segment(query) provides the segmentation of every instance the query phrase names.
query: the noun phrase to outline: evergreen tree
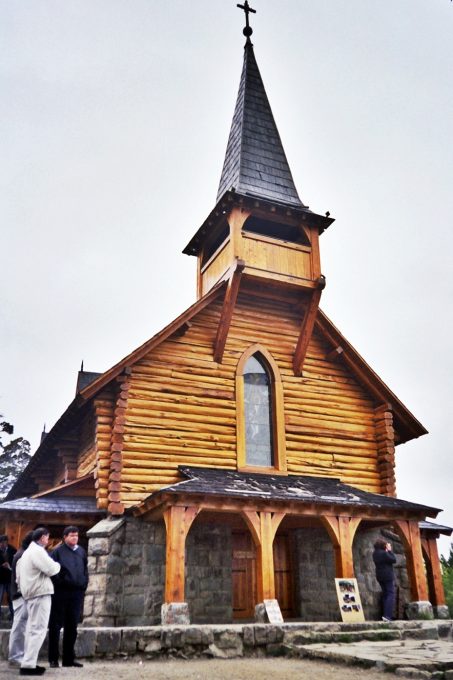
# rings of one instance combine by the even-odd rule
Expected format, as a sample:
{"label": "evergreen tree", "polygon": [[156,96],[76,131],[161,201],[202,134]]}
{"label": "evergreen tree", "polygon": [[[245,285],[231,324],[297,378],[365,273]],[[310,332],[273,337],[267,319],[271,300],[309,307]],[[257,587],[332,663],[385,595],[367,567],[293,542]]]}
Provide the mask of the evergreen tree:
{"label": "evergreen tree", "polygon": [[13,434],[14,430],[13,426],[6,421],[0,421],[0,500],[5,496],[13,485],[19,475],[29,462],[30,458],[30,443],[22,437],[11,439],[5,444],[3,440],[5,434],[9,436]]}

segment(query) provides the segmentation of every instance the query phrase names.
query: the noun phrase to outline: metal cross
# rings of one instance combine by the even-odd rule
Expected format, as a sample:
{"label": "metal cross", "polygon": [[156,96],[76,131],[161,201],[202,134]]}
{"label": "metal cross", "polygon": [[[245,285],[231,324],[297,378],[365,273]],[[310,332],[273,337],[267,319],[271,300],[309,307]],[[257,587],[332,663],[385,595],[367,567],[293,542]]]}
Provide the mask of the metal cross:
{"label": "metal cross", "polygon": [[249,13],[256,13],[256,10],[249,6],[248,0],[245,0],[243,5],[237,3],[237,7],[244,10],[245,15],[246,19],[246,25],[243,30],[243,34],[249,39],[253,32],[253,30],[249,24]]}

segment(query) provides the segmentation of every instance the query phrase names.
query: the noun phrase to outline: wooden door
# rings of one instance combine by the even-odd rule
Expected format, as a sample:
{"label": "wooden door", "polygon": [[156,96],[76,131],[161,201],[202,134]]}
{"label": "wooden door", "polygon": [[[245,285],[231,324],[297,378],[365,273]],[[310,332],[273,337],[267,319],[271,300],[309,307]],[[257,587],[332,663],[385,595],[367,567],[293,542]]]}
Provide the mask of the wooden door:
{"label": "wooden door", "polygon": [[292,556],[290,536],[284,533],[277,533],[274,540],[273,546],[275,593],[284,619],[294,617],[294,598],[293,579]]}
{"label": "wooden door", "polygon": [[256,549],[251,536],[249,532],[232,532],[232,578],[233,600],[233,619],[254,619],[254,610],[257,599],[256,586]]}
{"label": "wooden door", "polygon": [[[233,594],[233,618],[238,619],[253,619],[255,606],[257,602],[256,573],[256,548],[249,532],[238,532],[232,533],[232,572]],[[276,597],[278,601],[284,618],[294,617],[294,603],[292,557],[290,538],[288,534],[276,534],[273,546],[275,585]]]}

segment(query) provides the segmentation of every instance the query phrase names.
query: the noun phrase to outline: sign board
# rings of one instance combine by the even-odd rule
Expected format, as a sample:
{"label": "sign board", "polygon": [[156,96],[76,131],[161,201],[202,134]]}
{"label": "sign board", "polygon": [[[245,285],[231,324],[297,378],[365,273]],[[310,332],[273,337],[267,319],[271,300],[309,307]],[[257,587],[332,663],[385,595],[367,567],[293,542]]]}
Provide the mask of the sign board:
{"label": "sign board", "polygon": [[336,578],[335,582],[337,594],[342,620],[344,622],[364,622],[365,620],[356,578]]}
{"label": "sign board", "polygon": [[284,622],[279,605],[277,599],[264,599],[263,601],[266,613],[269,623],[276,624]]}

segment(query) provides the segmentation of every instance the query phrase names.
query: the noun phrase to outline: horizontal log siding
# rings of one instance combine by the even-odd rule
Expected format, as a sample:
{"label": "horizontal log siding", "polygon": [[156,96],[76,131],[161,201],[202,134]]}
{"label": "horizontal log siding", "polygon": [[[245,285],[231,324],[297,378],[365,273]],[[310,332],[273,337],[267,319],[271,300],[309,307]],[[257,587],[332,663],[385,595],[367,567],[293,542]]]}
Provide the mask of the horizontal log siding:
{"label": "horizontal log siding", "polygon": [[108,506],[108,483],[110,467],[110,452],[112,432],[112,426],[114,411],[114,393],[112,387],[101,392],[94,400],[94,405],[96,437],[96,454],[95,483],[97,503],[98,507],[106,510]]}
{"label": "horizontal log siding", "polygon": [[168,339],[133,366],[126,412],[122,454],[121,501],[127,506],[137,503],[152,492],[180,480],[177,469],[180,464],[211,466],[227,469],[236,469],[236,427],[235,372],[240,356],[250,345],[258,342],[269,350],[279,366],[284,390],[288,473],[339,477],[342,481],[373,492],[381,492],[376,435],[375,405],[340,360],[328,361],[324,357],[331,350],[316,333],[309,346],[302,377],[295,377],[292,368],[292,358],[302,318],[290,305],[278,300],[266,301],[240,294],[228,335],[222,365],[213,361],[213,348],[221,306],[219,302],[213,303],[191,321],[192,325],[185,335]]}

